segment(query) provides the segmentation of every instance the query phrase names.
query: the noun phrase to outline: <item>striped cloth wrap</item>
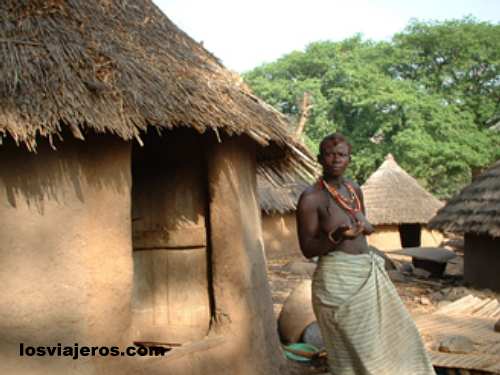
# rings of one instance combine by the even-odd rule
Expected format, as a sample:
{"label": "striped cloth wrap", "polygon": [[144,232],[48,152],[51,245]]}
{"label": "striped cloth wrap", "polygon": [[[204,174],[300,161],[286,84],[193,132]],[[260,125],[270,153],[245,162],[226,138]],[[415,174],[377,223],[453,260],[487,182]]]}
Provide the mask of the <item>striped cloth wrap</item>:
{"label": "striped cloth wrap", "polygon": [[312,298],[313,306],[328,354],[328,359],[332,375],[430,375],[435,373],[415,324],[403,304],[384,267],[384,259],[372,252],[358,255],[353,255],[338,251],[320,257],[312,282]]}

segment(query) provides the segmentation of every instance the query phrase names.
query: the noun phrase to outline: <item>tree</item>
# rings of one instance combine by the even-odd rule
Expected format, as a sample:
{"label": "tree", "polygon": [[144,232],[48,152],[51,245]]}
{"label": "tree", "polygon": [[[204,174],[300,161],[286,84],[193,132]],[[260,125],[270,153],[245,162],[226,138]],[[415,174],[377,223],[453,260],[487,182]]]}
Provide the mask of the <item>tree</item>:
{"label": "tree", "polygon": [[[429,189],[441,197],[447,197],[470,181],[472,170],[488,165],[500,157],[500,134],[492,132],[487,128],[500,118],[499,101],[498,46],[500,27],[466,18],[460,21],[450,21],[442,23],[421,23],[414,21],[401,33],[396,35],[391,42],[364,41],[359,35],[339,42],[319,42],[310,44],[304,52],[293,52],[272,63],[261,66],[248,73],[244,77],[256,93],[293,119],[298,115],[298,100],[306,90],[312,94],[314,104],[306,128],[306,143],[316,152],[320,140],[326,135],[337,130],[348,136],[353,146],[353,159],[350,170],[353,177],[362,182],[376,169],[388,152],[393,153],[400,164]],[[456,52],[460,38],[466,46],[460,52]],[[457,38],[445,36],[454,32],[464,35]]]}

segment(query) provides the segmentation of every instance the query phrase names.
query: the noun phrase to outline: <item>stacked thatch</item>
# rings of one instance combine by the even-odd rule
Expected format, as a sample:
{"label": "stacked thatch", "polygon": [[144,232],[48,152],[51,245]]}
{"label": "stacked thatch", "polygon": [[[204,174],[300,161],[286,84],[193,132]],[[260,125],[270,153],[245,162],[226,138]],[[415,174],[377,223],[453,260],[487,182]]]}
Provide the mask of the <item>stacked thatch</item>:
{"label": "stacked thatch", "polygon": [[296,174],[291,170],[287,171],[277,170],[267,163],[258,166],[257,171],[257,179],[258,193],[261,210],[268,214],[285,214],[296,210],[299,197],[304,190],[310,185],[310,181]]}
{"label": "stacked thatch", "polygon": [[446,231],[460,233],[472,233],[489,235],[493,237],[500,237],[500,159],[492,167],[482,174],[460,192],[445,205],[429,223],[429,227]]}
{"label": "stacked thatch", "polygon": [[246,134],[262,145],[275,144],[292,156],[288,160],[291,164],[308,170],[307,164],[301,156],[303,149],[284,132],[286,122],[283,116],[252,94],[238,76],[226,70],[216,58],[174,25],[150,0],[131,1],[115,0],[5,0],[0,3],[0,106],[0,137],[9,135],[32,150],[36,147],[37,136],[47,137],[50,141],[68,127],[76,137],[83,138],[88,130],[113,133],[127,140],[135,138],[140,140],[140,132],[151,126],[159,130],[183,126],[193,128],[200,132],[212,130],[220,137],[219,130],[229,134]]}
{"label": "stacked thatch", "polygon": [[388,154],[381,166],[371,175],[362,187],[367,214],[367,218],[373,225],[408,224],[425,224],[434,216],[437,211],[443,204],[430,193],[420,186],[418,182],[398,165],[391,154]]}

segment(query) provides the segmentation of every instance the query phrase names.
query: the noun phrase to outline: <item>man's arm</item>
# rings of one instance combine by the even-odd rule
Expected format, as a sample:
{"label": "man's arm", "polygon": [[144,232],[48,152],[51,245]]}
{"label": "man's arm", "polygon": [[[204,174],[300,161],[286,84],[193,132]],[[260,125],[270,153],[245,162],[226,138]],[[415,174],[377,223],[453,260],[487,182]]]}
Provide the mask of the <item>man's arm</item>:
{"label": "man's arm", "polygon": [[300,197],[297,210],[297,227],[300,246],[303,255],[307,258],[324,255],[333,249],[334,246],[325,233],[320,228],[318,207],[319,207],[318,197],[313,192],[306,190]]}
{"label": "man's arm", "polygon": [[361,204],[361,208],[364,218],[363,223],[364,227],[363,234],[368,235],[374,232],[375,231],[373,227],[368,221],[366,218],[366,211],[364,203],[364,197],[362,191],[362,190],[357,183],[353,182],[352,181],[353,187],[359,199]]}

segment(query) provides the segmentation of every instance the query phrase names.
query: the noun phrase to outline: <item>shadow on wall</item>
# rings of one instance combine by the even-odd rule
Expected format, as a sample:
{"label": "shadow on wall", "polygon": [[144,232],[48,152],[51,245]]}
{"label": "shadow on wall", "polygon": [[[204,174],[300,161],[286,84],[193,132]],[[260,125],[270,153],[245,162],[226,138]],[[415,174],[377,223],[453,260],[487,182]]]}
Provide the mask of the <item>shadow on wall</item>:
{"label": "shadow on wall", "polygon": [[[35,207],[41,215],[44,211],[44,200],[50,200],[64,205],[66,194],[70,193],[76,196],[79,201],[84,202],[83,185],[85,184],[97,189],[112,187],[117,193],[124,193],[129,182],[128,172],[123,169],[119,159],[114,162],[112,149],[116,148],[119,153],[123,152],[123,140],[111,135],[99,135],[92,133],[87,135],[85,141],[78,140],[67,132],[62,132],[59,142],[54,142],[55,150],[49,145],[48,140],[39,138],[36,152],[29,152],[23,146],[19,146],[10,138],[5,139],[3,144],[0,148],[0,153],[3,165],[0,171],[0,184],[4,186],[8,203],[13,207],[17,207],[20,201],[24,201],[31,207]],[[62,186],[72,186],[73,192],[63,191]]]}

